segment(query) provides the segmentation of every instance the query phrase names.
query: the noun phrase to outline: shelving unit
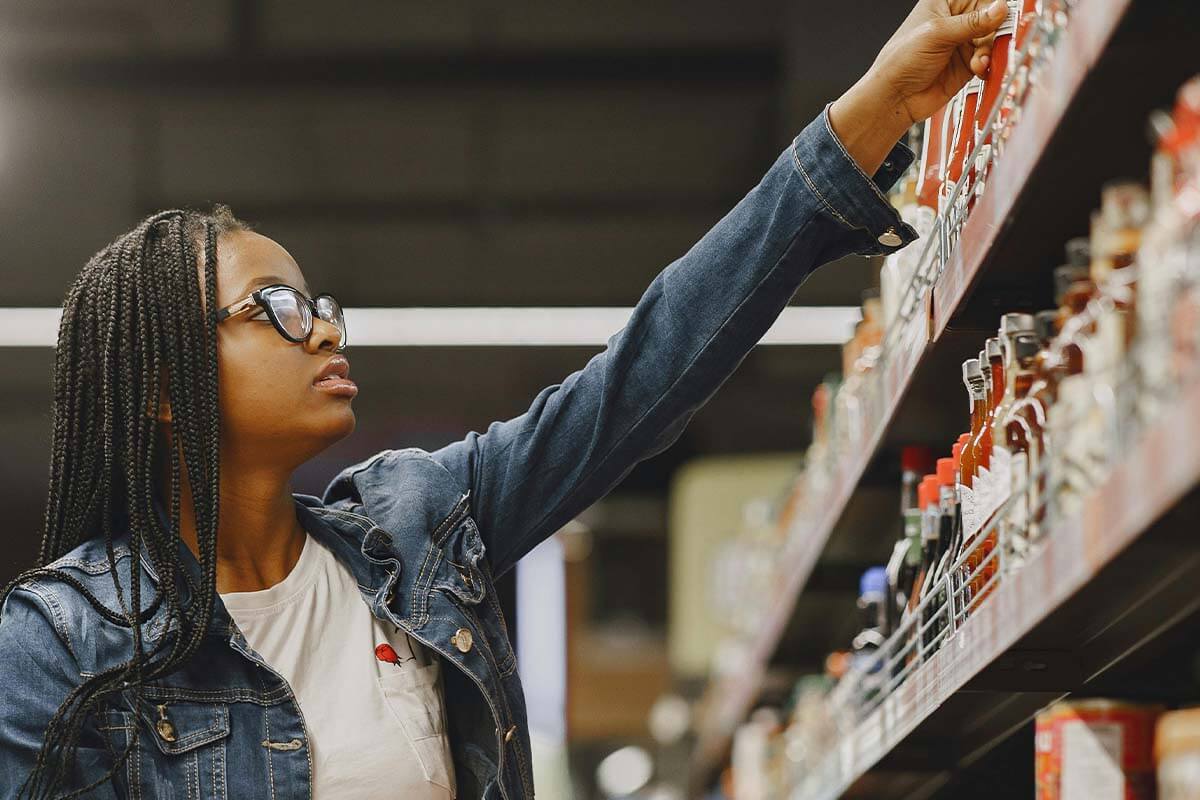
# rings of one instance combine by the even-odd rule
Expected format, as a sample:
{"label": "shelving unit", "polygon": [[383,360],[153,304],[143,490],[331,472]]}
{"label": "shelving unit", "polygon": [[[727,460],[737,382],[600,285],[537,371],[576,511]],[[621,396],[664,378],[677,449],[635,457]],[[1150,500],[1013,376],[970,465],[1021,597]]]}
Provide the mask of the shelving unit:
{"label": "shelving unit", "polygon": [[[1182,503],[1200,482],[1200,448],[1178,446],[1178,442],[1200,442],[1200,383],[1193,384],[1148,431],[1107,480],[1086,499],[1084,512],[1049,533],[1042,548],[1018,570],[1003,577],[996,590],[937,651],[855,728],[796,795],[797,800],[832,800],[848,792],[870,798],[909,797],[934,790],[947,779],[949,770],[969,762],[1052,700],[1095,684],[1131,652],[1148,644],[1173,623],[1200,612],[1200,548],[1182,542],[1183,525],[1153,525]],[[884,764],[887,781],[865,775],[890,755],[899,753],[890,765]],[[906,761],[902,749],[923,753],[941,751],[945,757]]]}
{"label": "shelving unit", "polygon": [[[1200,35],[1193,10],[1184,0],[1147,4],[1121,0],[1080,0],[1043,76],[1032,89],[998,163],[952,248],[942,250],[936,236],[925,248],[905,323],[888,338],[884,360],[875,371],[874,423],[856,450],[837,463],[824,512],[816,519],[798,519],[781,556],[784,579],[738,670],[714,677],[704,694],[692,769],[696,787],[708,781],[727,755],[732,732],[757,703],[776,651],[811,576],[834,538],[857,537],[882,561],[893,536],[892,507],[875,508],[858,499],[866,475],[899,444],[927,441],[947,445],[966,416],[956,377],[958,363],[975,352],[1002,312],[1050,306],[1050,273],[1064,240],[1083,231],[1104,180],[1145,173],[1150,154],[1142,128],[1149,110],[1168,103],[1178,84],[1199,69]],[[1192,543],[1164,569],[1144,569],[1142,558],[1178,532],[1178,526],[1151,525],[1179,507],[1200,480],[1200,456],[1171,451],[1170,441],[1200,441],[1200,386],[1186,392],[1095,497],[1087,515],[1048,535],[1046,548],[967,621],[952,644],[919,668],[890,700],[874,712],[796,798],[926,796],[944,782],[949,770],[964,768],[1032,717],[1046,703],[1098,680],[1127,654],[1150,645],[1160,630],[1197,610],[1197,601],[1181,589],[1200,580],[1200,556]],[[849,520],[876,522],[875,530],[848,530]],[[1153,51],[1153,70],[1136,68]],[[1100,619],[1102,632],[1083,639]],[[932,738],[943,746],[932,748],[917,744]],[[1109,601],[1122,597],[1128,608]]]}

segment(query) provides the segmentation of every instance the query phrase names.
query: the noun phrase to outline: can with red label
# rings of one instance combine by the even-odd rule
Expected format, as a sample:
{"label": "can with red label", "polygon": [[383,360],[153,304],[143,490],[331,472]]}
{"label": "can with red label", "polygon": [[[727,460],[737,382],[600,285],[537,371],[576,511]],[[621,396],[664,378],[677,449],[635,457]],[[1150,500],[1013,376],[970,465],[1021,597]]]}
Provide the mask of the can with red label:
{"label": "can with red label", "polygon": [[1036,800],[1155,800],[1155,779],[1153,749],[1155,724],[1165,707],[1102,699],[1061,701],[1038,713],[1035,725]]}

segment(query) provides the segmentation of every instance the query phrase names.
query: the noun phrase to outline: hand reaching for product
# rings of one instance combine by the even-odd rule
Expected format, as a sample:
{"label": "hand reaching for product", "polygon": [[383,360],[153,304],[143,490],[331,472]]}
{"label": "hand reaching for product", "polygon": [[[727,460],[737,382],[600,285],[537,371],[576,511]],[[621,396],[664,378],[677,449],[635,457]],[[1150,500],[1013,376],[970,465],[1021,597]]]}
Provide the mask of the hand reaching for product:
{"label": "hand reaching for product", "polygon": [[973,75],[983,76],[988,67],[992,36],[1006,18],[1006,0],[995,0],[988,6],[981,0],[919,0],[895,34],[889,39],[866,74],[830,107],[830,123],[852,157],[868,175],[875,172],[896,142],[910,126],[925,119],[947,103]]}

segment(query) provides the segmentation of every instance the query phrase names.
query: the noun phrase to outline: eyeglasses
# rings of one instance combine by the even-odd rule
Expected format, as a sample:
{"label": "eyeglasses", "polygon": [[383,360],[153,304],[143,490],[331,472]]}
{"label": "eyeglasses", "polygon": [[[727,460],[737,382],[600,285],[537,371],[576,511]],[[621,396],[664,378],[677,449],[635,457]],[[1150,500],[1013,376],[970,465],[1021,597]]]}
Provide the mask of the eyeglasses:
{"label": "eyeglasses", "polygon": [[314,313],[321,319],[336,326],[340,334],[340,342],[335,352],[342,352],[347,347],[347,333],[341,304],[331,295],[326,292],[310,299],[298,290],[285,284],[273,284],[256,290],[242,299],[217,311],[217,323],[259,307],[264,310],[278,333],[289,341],[297,343],[303,342],[311,335]]}

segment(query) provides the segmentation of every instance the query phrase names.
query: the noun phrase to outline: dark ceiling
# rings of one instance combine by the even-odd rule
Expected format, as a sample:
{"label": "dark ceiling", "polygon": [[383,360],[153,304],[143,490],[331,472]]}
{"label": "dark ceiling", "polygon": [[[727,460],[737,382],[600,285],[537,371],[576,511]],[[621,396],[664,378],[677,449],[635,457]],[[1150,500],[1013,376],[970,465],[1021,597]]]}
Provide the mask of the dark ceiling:
{"label": "dark ceiling", "polygon": [[[223,201],[293,252],[313,289],[335,291],[347,306],[633,305],[655,273],[684,251],[751,187],[798,130],[859,75],[907,9],[905,3],[874,0],[781,3],[777,0],[589,3],[575,0],[318,3],[314,0],[0,0],[0,306],[55,306],[89,255],[145,214],[162,207]],[[385,447],[436,446],[523,410],[538,390],[584,365],[594,348],[362,348],[354,353],[359,430],[297,475],[296,490],[317,492],[339,466]],[[840,359],[835,347],[757,348],[671,450],[635,471],[622,490],[662,494],[672,468],[686,458],[714,452],[799,450],[807,441],[810,390]],[[29,561],[36,549],[48,469],[51,348],[9,348],[0,405],[0,470],[14,565]],[[873,266],[856,258],[823,269],[796,294],[798,305],[857,305]]]}

